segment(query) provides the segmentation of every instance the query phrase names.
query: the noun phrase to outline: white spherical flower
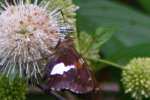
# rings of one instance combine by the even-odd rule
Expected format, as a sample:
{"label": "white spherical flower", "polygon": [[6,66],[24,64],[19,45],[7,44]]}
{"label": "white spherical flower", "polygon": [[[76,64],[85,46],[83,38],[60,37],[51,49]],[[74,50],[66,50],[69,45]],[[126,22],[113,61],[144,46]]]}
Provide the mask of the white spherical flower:
{"label": "white spherical flower", "polygon": [[34,79],[38,80],[38,75],[41,75],[42,71],[42,69],[44,69],[46,62],[46,58],[52,54],[55,48],[59,41],[63,41],[66,35],[71,28],[71,25],[63,20],[63,15],[60,7],[52,7],[56,9],[54,9],[50,11],[48,6],[53,2],[46,2],[45,4],[45,1],[40,3],[36,0],[35,0],[32,4],[30,0],[14,0],[13,5],[9,4],[6,0],[5,4],[2,4],[2,8],[0,10],[0,63],[1,73],[3,73],[10,77],[17,75],[26,79],[34,78]]}

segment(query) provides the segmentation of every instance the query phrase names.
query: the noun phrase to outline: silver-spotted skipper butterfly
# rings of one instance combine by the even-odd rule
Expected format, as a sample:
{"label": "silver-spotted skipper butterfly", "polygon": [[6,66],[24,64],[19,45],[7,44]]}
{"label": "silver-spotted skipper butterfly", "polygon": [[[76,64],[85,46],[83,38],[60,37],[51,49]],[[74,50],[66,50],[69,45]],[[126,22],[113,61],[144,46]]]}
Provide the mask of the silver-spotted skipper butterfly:
{"label": "silver-spotted skipper butterfly", "polygon": [[[68,90],[74,93],[82,94],[80,93],[86,93],[97,90],[96,85],[96,81],[87,63],[86,62],[82,57],[74,48],[72,41],[72,39],[68,38],[62,42],[60,41],[56,47],[55,53],[49,58],[49,62],[45,70],[46,74],[45,72],[44,79],[45,83],[40,86],[43,89],[48,92],[49,91],[54,90],[52,91]],[[72,30],[63,28],[62,27],[61,32],[65,33],[72,32]],[[64,21],[65,21],[64,18],[63,13],[61,10],[57,10],[61,12]]]}
{"label": "silver-spotted skipper butterfly", "polygon": [[66,42],[60,42],[56,48],[56,52],[50,57],[49,61],[50,61],[45,70],[46,74],[45,72],[44,79],[45,83],[41,85],[44,90],[46,91],[55,90],[53,91],[67,90],[71,91],[74,93],[80,94],[83,93],[87,93],[95,90],[96,86],[95,88],[96,83],[95,79],[92,74],[91,70],[89,69],[88,65],[78,52],[74,49],[72,45],[68,45],[69,42],[68,41]]}

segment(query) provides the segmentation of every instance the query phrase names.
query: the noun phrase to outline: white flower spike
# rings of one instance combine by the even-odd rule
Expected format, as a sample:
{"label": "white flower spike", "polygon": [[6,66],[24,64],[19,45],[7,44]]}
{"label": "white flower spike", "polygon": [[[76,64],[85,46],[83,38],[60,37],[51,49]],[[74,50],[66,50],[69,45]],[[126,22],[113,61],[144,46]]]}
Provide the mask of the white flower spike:
{"label": "white flower spike", "polygon": [[[51,9],[49,8],[52,3],[54,3],[54,0],[44,0],[40,2],[36,0],[32,3],[31,4],[31,0],[13,0],[12,4],[9,3],[5,0],[5,4],[1,4],[0,15],[0,65],[1,73],[3,73],[8,76],[15,77],[13,76],[18,75],[26,79],[36,79],[37,82],[38,80],[39,75],[41,75],[43,70],[46,63],[46,58],[52,54],[55,48],[55,47],[60,40],[63,41],[67,33],[68,35],[68,30],[73,29],[71,24],[69,22],[65,22],[63,15],[61,11],[61,7],[55,5]],[[74,11],[77,9],[73,5],[71,11],[74,7]],[[69,1],[67,0],[61,0],[64,1]]]}

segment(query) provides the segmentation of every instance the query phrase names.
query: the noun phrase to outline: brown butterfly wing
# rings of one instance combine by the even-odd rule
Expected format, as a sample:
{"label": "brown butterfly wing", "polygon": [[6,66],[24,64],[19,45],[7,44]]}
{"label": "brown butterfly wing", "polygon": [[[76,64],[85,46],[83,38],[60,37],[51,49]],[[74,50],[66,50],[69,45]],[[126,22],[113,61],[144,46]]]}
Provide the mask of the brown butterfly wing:
{"label": "brown butterfly wing", "polygon": [[[81,57],[75,50],[76,49],[71,48],[67,48],[63,47],[65,48],[59,48],[55,54],[51,57],[49,61],[50,61],[47,67],[46,72],[46,77],[45,79],[47,80],[45,84],[46,84],[47,88],[47,89],[52,90],[58,91],[61,90],[69,90],[75,93],[86,93],[91,91],[94,90],[95,84],[95,79],[94,79],[92,74],[90,70],[88,69],[88,65],[86,63]],[[65,67],[70,67],[70,65],[75,66],[74,68],[69,68],[71,69],[63,72],[65,73],[58,74],[60,73],[52,74],[52,71],[57,64],[61,64],[60,63],[65,65]],[[62,70],[61,67],[57,70]]]}

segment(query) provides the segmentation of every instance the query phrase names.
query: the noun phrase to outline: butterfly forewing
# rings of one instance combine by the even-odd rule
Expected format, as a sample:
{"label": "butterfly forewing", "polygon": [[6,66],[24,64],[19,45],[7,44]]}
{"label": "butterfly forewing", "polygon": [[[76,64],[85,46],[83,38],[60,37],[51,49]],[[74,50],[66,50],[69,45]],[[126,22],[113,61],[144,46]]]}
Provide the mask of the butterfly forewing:
{"label": "butterfly forewing", "polygon": [[52,90],[58,91],[61,90],[69,90],[76,93],[86,93],[92,91],[94,88],[95,81],[94,80],[90,70],[88,69],[88,65],[86,63],[82,58],[76,51],[74,48],[68,47],[62,47],[64,48],[59,48],[54,55],[50,58],[49,63],[46,70],[46,77],[45,79],[47,80],[45,84],[46,84],[47,88],[47,89]]}

